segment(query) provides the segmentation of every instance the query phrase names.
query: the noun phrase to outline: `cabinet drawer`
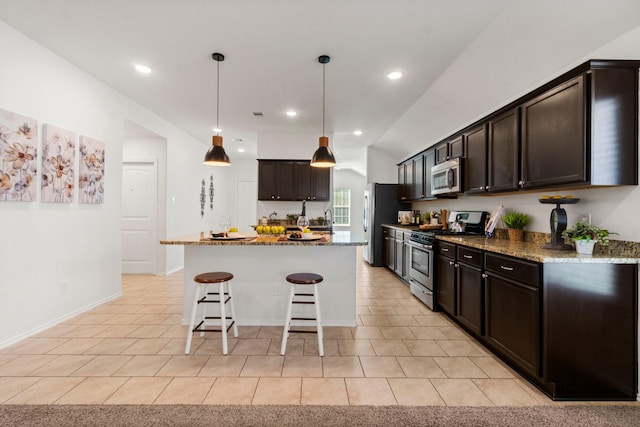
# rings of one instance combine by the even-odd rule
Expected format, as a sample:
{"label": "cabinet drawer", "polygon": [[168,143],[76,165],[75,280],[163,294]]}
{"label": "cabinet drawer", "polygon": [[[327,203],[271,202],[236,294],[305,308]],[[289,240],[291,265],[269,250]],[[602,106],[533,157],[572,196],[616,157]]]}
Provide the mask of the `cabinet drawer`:
{"label": "cabinet drawer", "polygon": [[482,251],[463,246],[457,246],[457,261],[465,263],[477,267],[482,268]]}
{"label": "cabinet drawer", "polygon": [[456,245],[454,244],[449,243],[445,242],[438,242],[438,252],[443,255],[453,258],[457,257],[456,256],[456,250],[455,252]]}
{"label": "cabinet drawer", "polygon": [[485,253],[485,269],[494,273],[521,283],[536,287],[540,287],[540,277],[541,267],[538,263],[529,262],[511,257],[499,255],[491,253]]}
{"label": "cabinet drawer", "polygon": [[389,237],[394,238],[396,237],[396,230],[392,228],[388,227],[383,227],[383,233],[385,237]]}

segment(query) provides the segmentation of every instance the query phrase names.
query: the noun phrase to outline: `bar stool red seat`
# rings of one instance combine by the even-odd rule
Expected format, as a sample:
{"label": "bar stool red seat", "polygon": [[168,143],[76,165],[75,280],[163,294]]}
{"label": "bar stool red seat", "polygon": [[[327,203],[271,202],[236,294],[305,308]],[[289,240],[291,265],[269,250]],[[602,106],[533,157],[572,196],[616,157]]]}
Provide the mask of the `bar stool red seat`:
{"label": "bar stool red seat", "polygon": [[[323,334],[319,296],[318,289],[318,284],[323,281],[323,276],[312,273],[294,273],[289,275],[285,278],[290,284],[290,291],[289,300],[283,332],[281,351],[281,355],[285,355],[287,340],[290,332],[313,333],[317,333],[319,355],[324,357],[323,342]],[[292,317],[293,306],[298,304],[309,304],[315,306],[315,317]],[[291,330],[292,321],[296,321],[296,326],[300,326],[306,322],[315,320],[316,331],[302,330]],[[311,287],[311,293],[303,288]]]}
{"label": "bar stool red seat", "polygon": [[[196,285],[196,290],[192,306],[191,317],[185,350],[185,354],[190,354],[193,332],[200,332],[200,336],[204,336],[205,332],[221,332],[222,336],[223,354],[228,354],[227,332],[233,327],[234,338],[238,336],[237,326],[235,318],[235,311],[231,288],[228,283],[234,277],[231,273],[225,272],[208,272],[196,275],[193,279]],[[219,316],[207,316],[206,309],[207,304],[217,304],[219,309]],[[219,328],[213,328],[207,327],[206,321],[211,319],[219,320]],[[231,315],[227,317],[226,308],[227,303],[230,307]],[[209,289],[209,287],[218,284],[218,289]],[[199,323],[195,325],[197,318]]]}

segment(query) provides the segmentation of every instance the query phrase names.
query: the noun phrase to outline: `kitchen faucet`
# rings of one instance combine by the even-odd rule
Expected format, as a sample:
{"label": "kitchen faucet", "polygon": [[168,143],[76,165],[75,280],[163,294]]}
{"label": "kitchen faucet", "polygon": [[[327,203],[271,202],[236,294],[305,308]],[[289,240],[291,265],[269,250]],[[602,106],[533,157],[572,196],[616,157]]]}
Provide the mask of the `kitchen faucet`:
{"label": "kitchen faucet", "polygon": [[[324,211],[325,226],[326,225],[328,225],[330,228],[330,234],[333,234],[333,217],[332,210],[329,208]],[[327,219],[327,213],[329,213],[330,219]]]}
{"label": "kitchen faucet", "polygon": [[276,217],[277,217],[277,213],[278,212],[274,211],[269,215],[269,219],[272,220]]}

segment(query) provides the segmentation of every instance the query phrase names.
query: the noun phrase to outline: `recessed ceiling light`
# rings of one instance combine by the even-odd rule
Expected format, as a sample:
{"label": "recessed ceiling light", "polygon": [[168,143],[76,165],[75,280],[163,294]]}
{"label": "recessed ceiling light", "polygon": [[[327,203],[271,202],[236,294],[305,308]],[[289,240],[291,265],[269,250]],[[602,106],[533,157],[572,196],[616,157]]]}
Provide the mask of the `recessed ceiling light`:
{"label": "recessed ceiling light", "polygon": [[142,64],[135,64],[134,67],[138,72],[144,74],[148,74],[152,72],[151,66],[150,68],[149,66]]}
{"label": "recessed ceiling light", "polygon": [[387,78],[394,80],[401,78],[403,75],[404,74],[403,71],[397,70],[393,71],[392,71],[386,74]]}
{"label": "recessed ceiling light", "polygon": [[222,132],[222,129],[218,128],[213,128],[213,132],[219,133]]}
{"label": "recessed ceiling light", "polygon": [[362,135],[363,131],[362,133],[362,130],[357,130],[353,131],[354,136],[355,135],[358,136]]}
{"label": "recessed ceiling light", "polygon": [[286,113],[286,115],[290,117],[294,117],[297,116],[297,112],[292,110],[288,110]]}
{"label": "recessed ceiling light", "polygon": [[238,148],[238,150],[237,151],[242,153],[246,151],[245,150],[244,148]]}

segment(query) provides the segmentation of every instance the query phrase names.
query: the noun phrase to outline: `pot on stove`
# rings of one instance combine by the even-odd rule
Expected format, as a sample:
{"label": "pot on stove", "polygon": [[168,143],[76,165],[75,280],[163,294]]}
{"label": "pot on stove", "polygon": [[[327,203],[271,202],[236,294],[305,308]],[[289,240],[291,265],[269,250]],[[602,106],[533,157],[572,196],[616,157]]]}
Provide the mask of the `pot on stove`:
{"label": "pot on stove", "polygon": [[461,220],[461,215],[457,213],[455,221],[451,223],[449,227],[450,231],[451,231],[455,233],[465,233],[466,223]]}

